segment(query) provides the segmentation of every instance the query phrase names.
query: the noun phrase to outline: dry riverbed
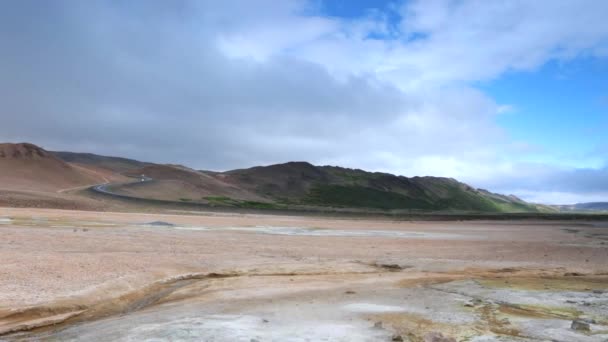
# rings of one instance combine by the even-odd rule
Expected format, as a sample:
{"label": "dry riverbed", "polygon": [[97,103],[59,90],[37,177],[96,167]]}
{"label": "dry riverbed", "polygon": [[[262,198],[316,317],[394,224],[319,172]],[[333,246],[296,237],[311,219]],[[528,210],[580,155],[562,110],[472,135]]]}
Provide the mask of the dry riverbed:
{"label": "dry riverbed", "polygon": [[482,222],[405,222],[401,221],[205,213],[199,215],[106,213],[53,210],[0,208],[0,340],[153,341],[436,341],[608,341],[608,224],[600,222],[550,222],[544,221]]}

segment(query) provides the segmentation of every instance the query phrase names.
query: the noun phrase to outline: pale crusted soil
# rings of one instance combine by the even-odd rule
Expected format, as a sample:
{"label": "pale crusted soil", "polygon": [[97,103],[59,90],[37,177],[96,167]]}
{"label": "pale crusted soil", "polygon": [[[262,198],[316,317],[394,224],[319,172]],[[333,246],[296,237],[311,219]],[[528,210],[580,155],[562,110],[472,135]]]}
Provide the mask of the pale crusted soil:
{"label": "pale crusted soil", "polygon": [[[557,276],[575,272],[599,276],[607,271],[608,247],[604,244],[608,231],[605,223],[544,222],[401,222],[386,220],[329,219],[310,217],[226,214],[176,215],[86,212],[57,210],[0,208],[0,327],[27,327],[36,319],[69,319],[70,313],[90,319],[101,313],[112,314],[136,311],[155,304],[200,296],[209,276],[227,277],[218,293],[230,293],[230,288],[244,292],[243,286],[252,294],[294,293],[291,298],[298,301],[300,292],[322,290],[333,296],[332,287],[342,294],[350,284],[363,294],[376,284],[414,283],[422,284],[440,279],[456,280],[507,274],[518,274],[530,277]],[[320,230],[340,233],[321,236],[307,235],[308,229],[298,236],[274,234],[288,228],[310,228],[312,233]],[[352,236],[347,232],[379,232],[403,232],[401,237],[375,236]],[[175,226],[145,225],[155,221],[163,221]],[[228,294],[220,303],[231,300]]]}

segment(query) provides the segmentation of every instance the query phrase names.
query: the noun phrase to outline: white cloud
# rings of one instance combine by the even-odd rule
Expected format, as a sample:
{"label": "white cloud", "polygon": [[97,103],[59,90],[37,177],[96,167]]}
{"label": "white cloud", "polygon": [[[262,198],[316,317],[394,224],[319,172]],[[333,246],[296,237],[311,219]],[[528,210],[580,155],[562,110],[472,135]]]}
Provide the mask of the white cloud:
{"label": "white cloud", "polygon": [[[381,40],[368,38],[370,32],[390,30],[386,16],[365,17],[356,21],[301,15],[306,3],[298,1],[273,12],[273,20],[263,16],[252,25],[251,19],[243,20],[239,27],[240,18],[223,37],[232,42],[229,51],[239,50],[231,55],[260,57],[275,54],[289,54],[320,64],[337,73],[371,73],[382,79],[387,79],[405,88],[442,85],[446,83],[492,79],[509,70],[532,70],[552,59],[569,59],[578,56],[606,56],[608,28],[603,14],[608,12],[608,3],[590,0],[576,1],[569,0],[509,1],[498,2],[478,0],[456,1],[450,0],[407,1],[400,10],[402,19],[399,31],[391,31],[393,39]],[[249,17],[257,18],[258,12],[254,11]]]}

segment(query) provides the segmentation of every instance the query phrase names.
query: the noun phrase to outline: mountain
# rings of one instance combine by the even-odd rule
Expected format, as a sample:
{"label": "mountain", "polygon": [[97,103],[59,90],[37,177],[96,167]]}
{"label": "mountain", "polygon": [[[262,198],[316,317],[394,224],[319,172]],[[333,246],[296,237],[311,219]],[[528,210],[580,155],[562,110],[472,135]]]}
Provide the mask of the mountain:
{"label": "mountain", "polygon": [[0,145],[0,188],[6,190],[55,191],[68,188],[88,185],[102,182],[103,177],[89,171],[69,164],[58,158],[53,154],[35,145],[27,143],[20,143],[16,144],[8,143],[4,143]]}
{"label": "mountain", "polygon": [[306,162],[290,162],[288,163],[208,174],[234,186],[244,189],[280,204],[383,209],[451,210],[493,212],[535,212],[540,210],[537,206],[525,202],[514,196],[506,196],[475,188],[451,178],[431,177],[415,177],[411,178],[384,173],[330,166],[315,166]]}
{"label": "mountain", "polygon": [[147,163],[125,158],[102,156],[88,153],[50,152],[31,144],[0,144],[0,188],[56,192],[74,187],[105,183],[104,189],[112,193],[134,197],[181,202],[189,202],[221,206],[257,208],[338,208],[406,211],[529,212],[548,211],[547,207],[528,203],[512,195],[501,195],[482,189],[477,189],[451,178],[433,177],[411,177],[332,166],[316,166],[306,162],[295,162],[233,170],[224,172],[200,171],[177,165]]}

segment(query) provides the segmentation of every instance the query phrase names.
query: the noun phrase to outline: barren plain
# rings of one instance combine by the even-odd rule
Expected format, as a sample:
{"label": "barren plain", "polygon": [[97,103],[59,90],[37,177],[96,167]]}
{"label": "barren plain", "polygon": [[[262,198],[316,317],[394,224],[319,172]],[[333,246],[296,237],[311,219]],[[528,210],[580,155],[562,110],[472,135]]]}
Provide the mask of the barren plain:
{"label": "barren plain", "polygon": [[160,214],[93,212],[43,209],[0,208],[0,341],[141,341],[454,341],[607,341],[608,333],[608,223],[588,221],[509,221],[415,222],[384,219],[357,219],[245,214],[176,212]]}

